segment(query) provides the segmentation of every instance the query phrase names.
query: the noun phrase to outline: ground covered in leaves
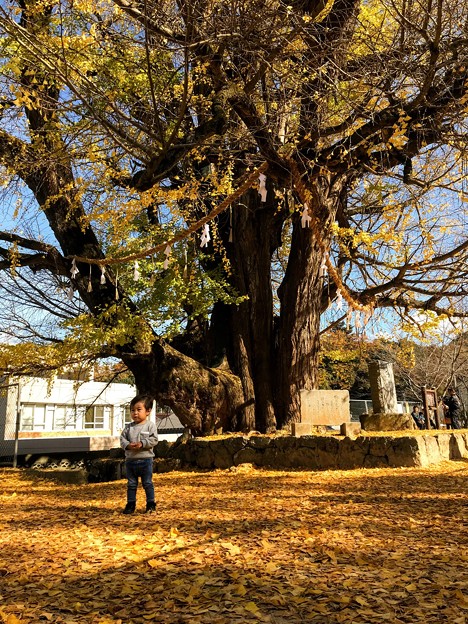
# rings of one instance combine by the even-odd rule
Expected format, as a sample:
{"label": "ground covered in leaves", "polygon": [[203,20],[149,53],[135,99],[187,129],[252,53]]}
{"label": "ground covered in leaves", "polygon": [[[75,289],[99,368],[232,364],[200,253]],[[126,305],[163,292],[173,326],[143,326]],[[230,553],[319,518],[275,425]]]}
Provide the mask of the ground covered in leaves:
{"label": "ground covered in leaves", "polygon": [[[0,622],[7,624],[50,622],[68,624],[141,624],[151,621],[158,623],[222,624],[260,622],[297,624],[384,623],[465,624],[468,619],[468,462],[452,462],[426,469],[372,469],[320,472],[270,471],[244,466],[228,471],[155,474],[158,514],[125,516],[120,513],[125,499],[125,481],[72,487],[43,480],[23,470],[0,469]],[[139,490],[139,506],[143,509],[143,491]]]}

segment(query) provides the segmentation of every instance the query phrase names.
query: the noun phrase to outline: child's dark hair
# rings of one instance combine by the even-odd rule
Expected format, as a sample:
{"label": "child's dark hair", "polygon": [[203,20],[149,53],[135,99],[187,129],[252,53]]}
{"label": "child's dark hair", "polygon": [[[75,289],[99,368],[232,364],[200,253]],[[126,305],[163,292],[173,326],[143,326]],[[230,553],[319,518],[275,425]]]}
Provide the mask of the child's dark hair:
{"label": "child's dark hair", "polygon": [[130,404],[130,408],[134,407],[137,403],[142,402],[144,405],[146,410],[151,410],[153,407],[154,402],[154,398],[151,395],[142,393],[137,395],[131,400]]}

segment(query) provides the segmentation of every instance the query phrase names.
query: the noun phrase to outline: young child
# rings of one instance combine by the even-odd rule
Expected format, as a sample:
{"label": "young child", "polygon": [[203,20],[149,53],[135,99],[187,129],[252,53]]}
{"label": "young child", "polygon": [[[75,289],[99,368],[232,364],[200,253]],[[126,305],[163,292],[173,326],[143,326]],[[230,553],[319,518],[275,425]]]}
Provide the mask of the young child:
{"label": "young child", "polygon": [[121,447],[125,450],[127,482],[127,503],[123,513],[128,514],[134,513],[136,506],[136,496],[138,484],[138,477],[140,477],[146,496],[146,513],[153,513],[156,508],[153,481],[153,463],[154,455],[153,448],[158,440],[156,424],[148,419],[155,399],[146,394],[139,394],[132,399],[130,406],[131,417],[133,422],[125,426],[120,438]]}
{"label": "young child", "polygon": [[420,411],[420,407],[418,405],[414,405],[411,414],[415,423],[419,430],[420,429],[425,429],[425,420],[424,415],[422,411]]}

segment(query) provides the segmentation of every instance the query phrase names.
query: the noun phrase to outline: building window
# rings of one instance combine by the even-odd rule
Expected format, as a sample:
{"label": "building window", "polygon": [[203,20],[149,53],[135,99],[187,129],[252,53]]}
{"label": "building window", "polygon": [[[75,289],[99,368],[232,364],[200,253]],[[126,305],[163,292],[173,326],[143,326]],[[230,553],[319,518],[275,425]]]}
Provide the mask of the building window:
{"label": "building window", "polygon": [[130,408],[130,404],[128,404],[124,406],[124,426],[133,422],[131,418]]}
{"label": "building window", "polygon": [[69,431],[89,429],[108,429],[112,423],[113,409],[112,405],[87,405],[65,404],[43,404],[23,403],[21,409],[21,431]]}
{"label": "building window", "polygon": [[54,405],[53,408],[53,430],[73,430],[77,428],[77,417],[76,408],[65,405]]}
{"label": "building window", "polygon": [[26,404],[22,406],[21,426],[21,430],[26,431],[41,431],[45,430],[46,416],[46,406],[39,404],[32,404],[30,405]]}
{"label": "building window", "polygon": [[103,429],[105,424],[105,406],[101,405],[94,405],[92,406],[87,406],[85,411],[84,420],[84,428]]}

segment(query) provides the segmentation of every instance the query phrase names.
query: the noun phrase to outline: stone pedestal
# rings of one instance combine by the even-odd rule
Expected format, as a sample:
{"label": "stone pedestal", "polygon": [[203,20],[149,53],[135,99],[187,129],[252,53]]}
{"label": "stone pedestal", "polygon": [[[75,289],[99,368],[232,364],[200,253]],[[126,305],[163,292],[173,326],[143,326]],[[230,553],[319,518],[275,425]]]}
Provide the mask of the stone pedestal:
{"label": "stone pedestal", "polygon": [[370,363],[368,368],[371,390],[371,395],[374,414],[396,414],[398,411],[398,407],[393,370],[393,363],[382,361],[375,361]]}
{"label": "stone pedestal", "polygon": [[407,413],[399,414],[401,413],[386,413],[382,414],[378,413],[374,413],[369,415],[365,414],[360,416],[361,427],[367,431],[389,431],[412,430],[417,429],[411,414]]}
{"label": "stone pedestal", "polygon": [[357,436],[361,434],[361,424],[354,422],[347,423],[342,423],[340,427],[340,434],[344,436],[351,437]]}
{"label": "stone pedestal", "polygon": [[293,436],[298,437],[305,435],[312,435],[314,427],[311,423],[297,422],[299,423],[292,423],[291,428],[291,432]]}

